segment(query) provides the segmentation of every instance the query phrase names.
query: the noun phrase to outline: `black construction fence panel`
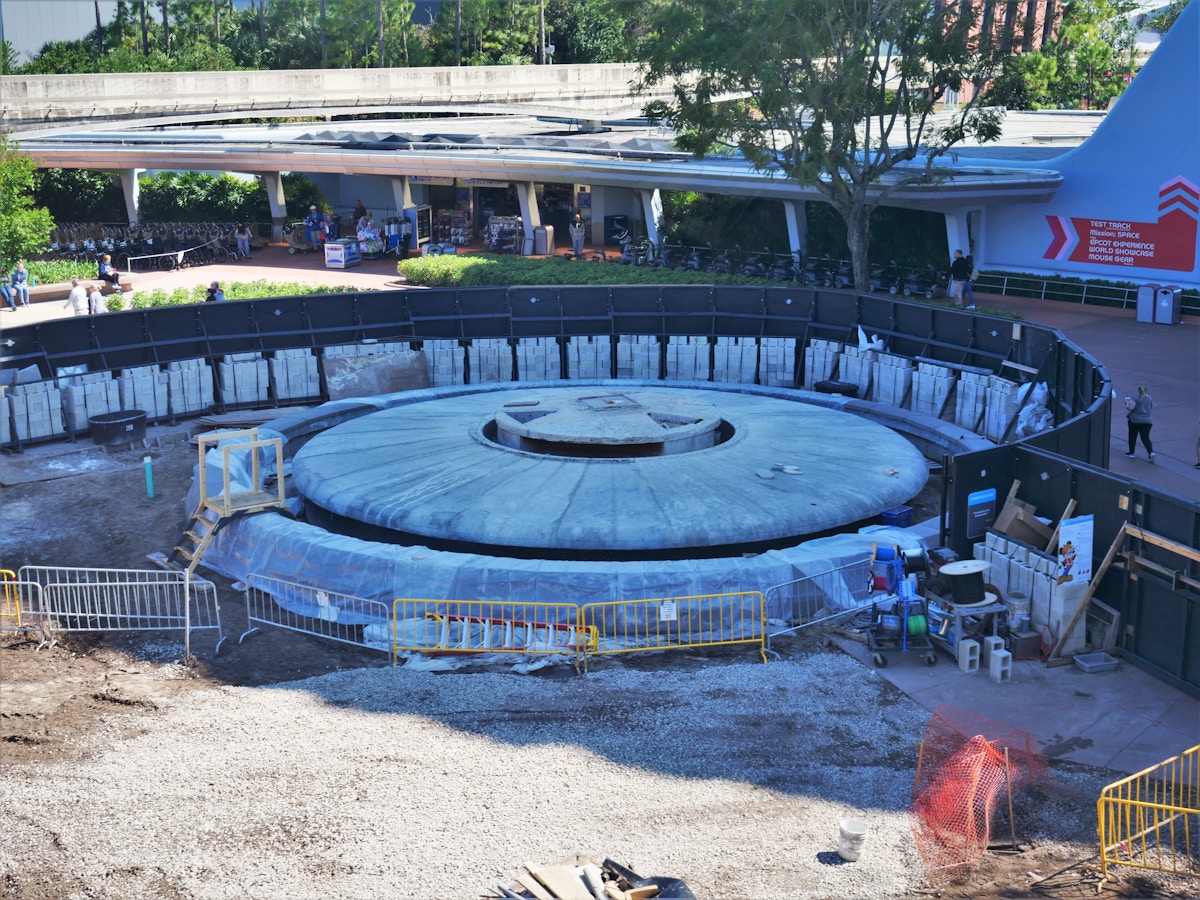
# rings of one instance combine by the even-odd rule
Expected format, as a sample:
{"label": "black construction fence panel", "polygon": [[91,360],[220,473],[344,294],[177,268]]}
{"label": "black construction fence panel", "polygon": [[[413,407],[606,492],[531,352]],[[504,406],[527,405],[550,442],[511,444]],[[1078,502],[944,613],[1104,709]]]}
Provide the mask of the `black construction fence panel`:
{"label": "black construction fence panel", "polygon": [[1200,686],[1200,679],[1195,658],[1200,647],[1197,621],[1200,617],[1200,596],[1191,591],[1173,589],[1171,581],[1156,573],[1141,570],[1129,586],[1130,600],[1126,614],[1126,652],[1195,692]]}
{"label": "black construction fence panel", "polygon": [[566,336],[608,335],[612,333],[611,301],[610,288],[599,286],[571,286],[560,288],[559,299],[563,317],[562,330]]}
{"label": "black construction fence panel", "polygon": [[152,347],[157,362],[165,363],[208,356],[209,349],[200,326],[199,305],[190,304],[182,306],[173,306],[154,308],[145,312],[144,331],[148,345]]}
{"label": "black construction fence panel", "polygon": [[936,307],[931,309],[932,334],[928,344],[928,351],[921,356],[942,363],[950,363],[958,365],[977,365],[970,361],[975,343],[975,333],[973,317],[962,311]]}
{"label": "black construction fence panel", "polygon": [[934,333],[933,308],[927,305],[892,298],[892,307],[891,336],[885,340],[888,352],[910,357],[928,356],[929,342]]}
{"label": "black construction fence panel", "polygon": [[670,335],[703,336],[712,335],[714,326],[714,304],[711,287],[704,285],[669,285],[663,287],[661,293],[664,315],[664,333]]}
{"label": "black construction fence panel", "polygon": [[1008,358],[1013,342],[1011,320],[992,317],[978,317],[973,320],[974,338],[974,361],[967,359],[967,364],[985,367],[997,372],[1000,362]]}
{"label": "black construction fence panel", "polygon": [[[763,288],[735,285],[715,285],[712,289],[715,315],[713,330],[715,335],[727,337],[757,337],[763,333],[765,306]],[[780,289],[772,288],[767,290],[768,295]],[[793,293],[789,290],[784,296],[786,300]]]}
{"label": "black construction fence panel", "polygon": [[663,325],[662,289],[658,286],[624,286],[619,288],[612,288],[611,296],[613,328],[616,333],[624,335],[653,335],[664,334]]}
{"label": "black construction fence panel", "polygon": [[1011,444],[957,455],[952,458],[949,472],[943,475],[949,478],[947,502],[949,534],[946,543],[963,558],[971,558],[974,543],[983,540],[990,522],[985,514],[986,504],[980,498],[994,491],[994,510],[997,515],[1010,489],[1016,469],[1016,448]]}
{"label": "black construction fence panel", "polygon": [[415,335],[422,339],[455,339],[463,337],[460,312],[458,306],[458,292],[449,288],[424,291],[414,291],[405,297],[405,303]]}
{"label": "black construction fence panel", "polygon": [[559,298],[559,290],[556,286],[510,287],[508,294],[512,333],[513,337],[533,337],[558,336],[562,334],[562,310]]}
{"label": "black construction fence panel", "polygon": [[[382,342],[409,340],[415,336],[416,330],[410,315],[409,299],[413,295],[408,292],[364,292],[347,299],[344,313],[339,305],[337,313],[339,318],[344,315],[349,323],[353,323],[356,332],[354,340],[371,339]],[[453,291],[438,291],[439,297],[434,302],[454,308]],[[335,330],[327,337],[321,337],[320,343],[327,346],[345,342],[334,339],[337,334]],[[427,292],[414,292],[416,296],[425,297]]]}
{"label": "black construction fence panel", "polygon": [[[356,295],[341,295],[331,296],[316,295],[303,298],[299,313],[312,332],[311,346],[323,347],[356,343],[366,337],[376,337],[370,334],[365,334],[359,326],[359,315]],[[392,292],[396,297],[387,303],[397,317],[404,318],[406,313],[402,297],[396,292]]]}
{"label": "black construction fence panel", "polygon": [[1014,455],[1015,464],[1014,477],[1022,482],[1016,498],[1034,505],[1037,516],[1049,520],[1051,529],[1058,522],[1076,494],[1075,485],[1076,461],[1039,451],[1028,451],[1023,447],[1016,445]]}
{"label": "black construction fence panel", "polygon": [[1053,371],[1053,358],[1059,346],[1059,336],[1053,329],[1024,322],[1015,322],[1009,327],[1019,333],[1019,337],[1013,341],[1009,358],[1014,363],[1046,373]]}
{"label": "black construction fence panel", "polygon": [[31,324],[10,327],[6,324],[3,330],[3,339],[0,343],[0,364],[6,371],[18,369],[33,365],[46,366],[46,358],[39,334],[39,326]]}
{"label": "black construction fence panel", "polygon": [[850,336],[859,320],[858,295],[854,291],[818,288],[815,292],[815,300],[813,317],[814,323],[829,329],[841,329],[844,335],[843,340],[850,340]]}
{"label": "black construction fence panel", "polygon": [[859,317],[858,324],[868,336],[877,335],[887,343],[892,332],[895,315],[895,309],[898,304],[895,298],[885,293],[881,295],[869,294],[859,296]]}
{"label": "black construction fence panel", "polygon": [[208,347],[207,355],[213,357],[236,353],[257,352],[261,350],[261,332],[258,324],[255,304],[250,302],[202,303],[196,307],[200,330]]}
{"label": "black construction fence panel", "polygon": [[[136,314],[123,313],[61,319],[33,326],[34,332],[33,348],[41,352],[46,375],[53,375],[58,368],[85,365],[91,371],[101,371],[121,365],[138,365],[146,363],[144,350],[148,342],[144,338],[143,323]],[[25,342],[6,327],[4,331],[4,342],[12,341],[19,346]]]}
{"label": "black construction fence panel", "polygon": [[815,289],[797,286],[793,288],[769,288],[761,292],[766,311],[762,332],[762,336],[806,338],[813,323],[816,301]]}
{"label": "black construction fence panel", "polygon": [[[1190,498],[1145,486],[1138,485],[1141,509],[1138,521],[1148,531],[1185,547],[1195,548],[1200,547],[1200,503]],[[1200,581],[1200,565],[1166,548],[1146,545],[1144,555],[1163,565],[1180,572],[1195,580]]]}
{"label": "black construction fence panel", "polygon": [[[259,325],[261,349],[269,350],[312,347],[314,338],[312,325],[306,313],[306,307],[311,299],[307,297],[280,297],[248,301],[253,308],[253,319]],[[345,304],[345,295],[332,295],[322,299],[331,305]]]}
{"label": "black construction fence panel", "polygon": [[511,329],[507,292],[507,288],[472,288],[458,290],[458,302],[463,338],[509,338]]}
{"label": "black construction fence panel", "polygon": [[1105,425],[1105,415],[1080,414],[1069,421],[1053,429],[1024,438],[1020,442],[1021,446],[1059,454],[1103,469],[1108,464],[1109,432]]}

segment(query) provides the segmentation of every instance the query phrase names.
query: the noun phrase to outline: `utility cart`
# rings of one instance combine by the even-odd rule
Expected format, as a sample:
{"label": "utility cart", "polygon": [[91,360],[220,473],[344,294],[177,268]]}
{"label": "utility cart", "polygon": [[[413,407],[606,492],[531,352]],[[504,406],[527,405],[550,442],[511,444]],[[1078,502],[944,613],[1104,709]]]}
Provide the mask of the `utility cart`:
{"label": "utility cart", "polygon": [[911,579],[907,578],[899,584],[899,596],[889,605],[877,604],[872,608],[873,620],[871,625],[866,631],[867,647],[877,668],[887,667],[889,654],[914,652],[921,654],[922,661],[928,666],[936,665],[937,657],[930,635],[925,601],[917,596]]}

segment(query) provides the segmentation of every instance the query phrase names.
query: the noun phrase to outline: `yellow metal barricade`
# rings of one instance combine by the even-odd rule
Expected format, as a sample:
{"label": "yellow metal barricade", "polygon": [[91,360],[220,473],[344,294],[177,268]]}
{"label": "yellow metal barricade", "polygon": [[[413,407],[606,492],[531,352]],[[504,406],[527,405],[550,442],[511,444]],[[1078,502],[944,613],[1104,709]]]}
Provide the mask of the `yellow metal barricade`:
{"label": "yellow metal barricade", "polygon": [[1200,878],[1192,843],[1200,836],[1200,744],[1177,756],[1109,785],[1103,790],[1097,805],[1102,877],[1108,878],[1108,865],[1122,865]]}
{"label": "yellow metal barricade", "polygon": [[23,580],[11,570],[3,569],[0,573],[0,632],[8,631],[19,632],[40,632],[43,643],[46,641],[44,615],[41,599],[41,588],[39,584]]}
{"label": "yellow metal barricade", "polygon": [[757,644],[762,658],[766,663],[766,608],[763,592],[747,591],[710,595],[616,601],[587,604],[582,607],[581,622],[607,638],[598,647],[588,650],[585,656],[592,655],[744,644]]}
{"label": "yellow metal barricade", "polygon": [[489,601],[444,601],[425,599],[400,598],[393,602],[393,653],[416,652],[432,655],[507,653],[519,655],[572,655],[577,664],[582,653],[598,644],[598,631],[580,625],[580,609],[577,605],[560,603],[520,603]]}
{"label": "yellow metal barricade", "polygon": [[0,627],[4,630],[18,630],[22,628],[22,614],[19,597],[16,588],[16,573],[10,570],[4,569],[0,571],[0,621]]}

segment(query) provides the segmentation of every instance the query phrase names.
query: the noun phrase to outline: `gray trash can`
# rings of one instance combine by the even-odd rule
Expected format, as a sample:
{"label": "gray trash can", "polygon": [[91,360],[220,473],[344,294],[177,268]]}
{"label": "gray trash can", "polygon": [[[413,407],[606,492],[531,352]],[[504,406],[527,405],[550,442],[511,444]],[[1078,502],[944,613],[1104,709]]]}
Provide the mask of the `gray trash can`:
{"label": "gray trash can", "polygon": [[119,444],[138,442],[144,439],[146,431],[147,413],[141,410],[125,410],[94,415],[87,419],[94,444],[107,447]]}
{"label": "gray trash can", "polygon": [[534,229],[534,255],[553,255],[555,250],[554,235],[554,226],[539,226]]}
{"label": "gray trash can", "polygon": [[1138,288],[1136,307],[1136,321],[1151,323],[1155,322],[1155,312],[1157,301],[1157,295],[1160,288],[1159,284],[1144,284]]}
{"label": "gray trash can", "polygon": [[1180,287],[1171,285],[1158,288],[1154,319],[1156,323],[1173,325],[1181,323],[1181,306],[1182,292]]}

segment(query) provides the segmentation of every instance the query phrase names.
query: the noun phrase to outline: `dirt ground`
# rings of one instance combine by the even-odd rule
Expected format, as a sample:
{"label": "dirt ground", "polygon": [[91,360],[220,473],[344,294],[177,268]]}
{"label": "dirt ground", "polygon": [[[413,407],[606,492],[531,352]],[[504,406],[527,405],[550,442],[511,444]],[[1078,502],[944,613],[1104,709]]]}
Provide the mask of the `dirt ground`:
{"label": "dirt ground", "polygon": [[[179,634],[72,635],[51,648],[37,650],[37,636],[0,631],[0,776],[12,767],[71,762],[96,751],[92,736],[103,730],[105,742],[137,734],[144,717],[161,715],[183,696],[223,685],[262,686],[345,669],[388,664],[385,657],[275,628],[236,643],[246,626],[242,596],[223,578],[202,572],[218,584],[226,645],[217,656],[210,632],[199,632],[193,641],[194,660],[182,664]],[[170,551],[187,521],[183,501],[197,456],[193,445],[177,437],[149,450],[104,451],[79,446],[80,457],[57,478],[53,456],[0,460],[2,519],[0,523],[0,567],[12,570],[27,565],[151,568],[146,554]],[[1079,852],[1064,857],[1061,842],[1047,848],[1021,839],[1019,852],[999,848],[988,854],[969,882],[926,891],[919,896],[989,900],[1033,896],[1069,898],[1096,897],[1099,874],[1086,868],[1094,858],[1094,837],[1084,834],[1062,836]],[[1186,897],[1196,885],[1144,878],[1123,869],[1119,880],[1105,884],[1101,897]],[[58,900],[57,887],[23,879],[19,872],[0,880],[0,896],[34,900]],[[673,666],[720,664],[724,658],[745,659],[741,648],[705,655],[650,657],[624,665]],[[825,651],[814,636],[772,642],[776,649],[793,658]],[[148,499],[142,459],[148,451],[153,458],[157,496]],[[1055,802],[1094,804],[1095,796],[1063,797],[1060,790]],[[794,728],[794,723],[766,721],[764,728]],[[549,677],[574,677],[570,670],[550,672]]]}

